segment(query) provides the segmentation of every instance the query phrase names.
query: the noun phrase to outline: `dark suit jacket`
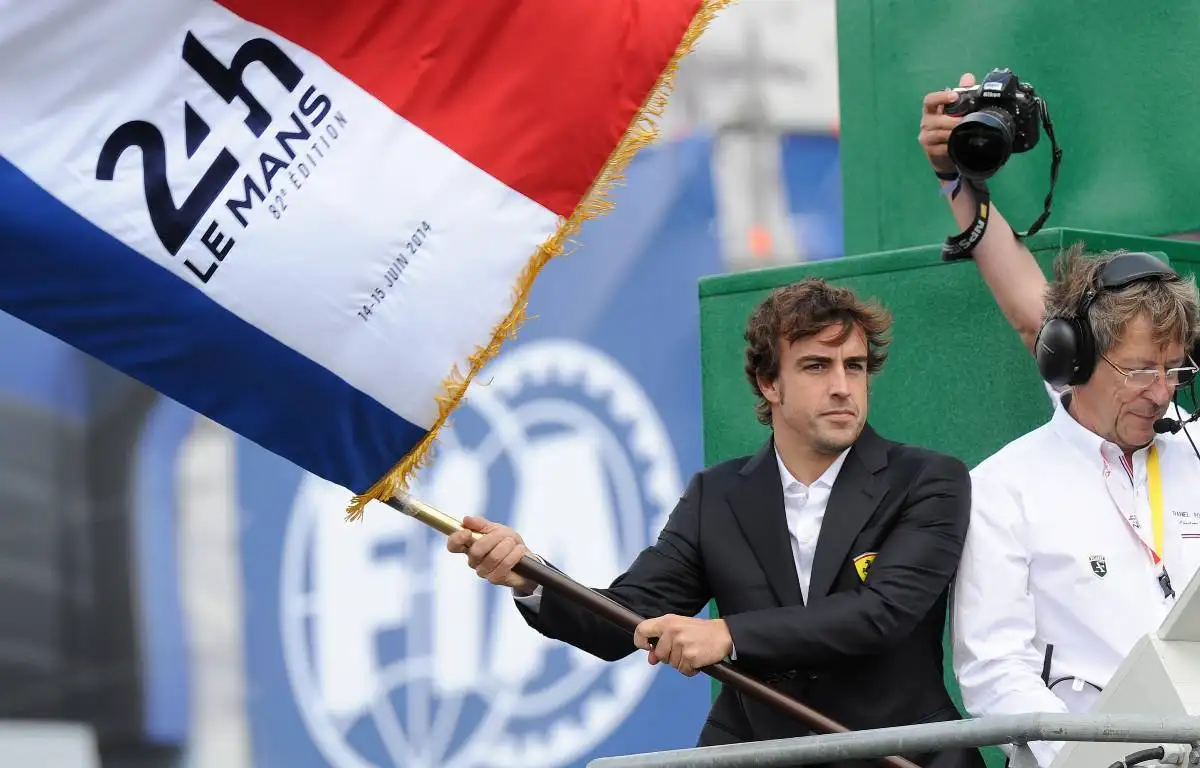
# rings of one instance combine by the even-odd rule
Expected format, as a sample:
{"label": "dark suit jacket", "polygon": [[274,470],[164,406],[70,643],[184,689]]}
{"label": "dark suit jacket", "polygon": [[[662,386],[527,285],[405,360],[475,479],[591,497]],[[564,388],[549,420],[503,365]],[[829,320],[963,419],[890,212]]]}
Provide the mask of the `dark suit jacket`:
{"label": "dark suit jacket", "polygon": [[[944,687],[942,643],[948,590],[959,561],[968,524],[971,492],[967,468],[958,459],[883,439],[868,426],[848,454],[833,487],[817,543],[807,605],[802,601],[785,519],[781,480],[770,439],[756,454],[723,463],[694,475],[659,537],[604,593],[646,618],[672,613],[692,617],[714,598],[733,638],[737,667],[854,730],[960,718]],[[635,651],[630,634],[547,591],[536,614],[520,606],[528,624],[546,636],[566,642],[606,660],[617,660]],[[700,746],[808,735],[806,728],[789,717],[724,685],[698,739]],[[905,756],[919,764],[941,768],[983,768],[980,753],[973,749]],[[854,559],[876,552],[864,583]]]}

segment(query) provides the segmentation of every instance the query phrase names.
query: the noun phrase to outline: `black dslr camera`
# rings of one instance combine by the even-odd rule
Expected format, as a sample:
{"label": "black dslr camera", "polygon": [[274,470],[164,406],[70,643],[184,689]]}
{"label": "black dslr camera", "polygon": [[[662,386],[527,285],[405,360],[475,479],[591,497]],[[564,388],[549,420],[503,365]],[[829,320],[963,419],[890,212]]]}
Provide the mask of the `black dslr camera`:
{"label": "black dslr camera", "polygon": [[990,213],[990,194],[986,181],[1006,164],[1012,153],[1024,153],[1036,146],[1039,140],[1039,126],[1044,128],[1051,147],[1050,183],[1041,214],[1026,233],[1016,235],[1023,238],[1038,232],[1050,215],[1053,196],[1062,157],[1047,104],[1028,83],[1023,83],[1008,68],[992,70],[982,82],[974,86],[956,88],[957,100],[943,109],[945,115],[962,117],[951,131],[947,146],[948,155],[957,168],[960,185],[954,188],[954,196],[964,187],[971,189],[977,213],[972,224],[962,232],[946,239],[941,252],[944,260],[970,259],[975,246],[983,239]]}
{"label": "black dslr camera", "polygon": [[944,108],[944,115],[965,116],[952,130],[947,147],[949,155],[963,177],[977,181],[985,180],[997,172],[1013,153],[1027,152],[1037,144],[1039,139],[1039,123],[1044,114],[1044,103],[1030,84],[1021,82],[1008,68],[992,70],[982,82],[974,86],[955,88],[959,99]]}

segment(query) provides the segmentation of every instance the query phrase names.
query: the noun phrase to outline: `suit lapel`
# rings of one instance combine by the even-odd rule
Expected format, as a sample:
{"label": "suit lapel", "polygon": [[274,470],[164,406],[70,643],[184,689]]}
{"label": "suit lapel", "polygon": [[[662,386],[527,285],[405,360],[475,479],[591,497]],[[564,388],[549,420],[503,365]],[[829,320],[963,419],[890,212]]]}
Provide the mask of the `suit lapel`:
{"label": "suit lapel", "polygon": [[881,498],[881,485],[875,474],[887,464],[886,444],[869,426],[865,426],[863,432],[850,451],[834,483],[823,519],[814,556],[809,593],[809,603],[828,595],[847,556],[852,542],[876,509]]}
{"label": "suit lapel", "polygon": [[781,606],[800,605],[802,601],[784,510],[782,485],[775,457],[773,441],[769,440],[740,470],[741,482],[728,492],[728,499],[735,517]]}

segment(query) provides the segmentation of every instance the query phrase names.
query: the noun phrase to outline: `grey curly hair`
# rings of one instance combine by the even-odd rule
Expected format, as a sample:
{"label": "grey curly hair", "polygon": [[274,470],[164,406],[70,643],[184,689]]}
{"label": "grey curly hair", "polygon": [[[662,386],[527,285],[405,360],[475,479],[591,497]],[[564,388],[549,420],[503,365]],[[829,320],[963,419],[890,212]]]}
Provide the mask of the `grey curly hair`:
{"label": "grey curly hair", "polygon": [[[1151,322],[1155,343],[1165,346],[1176,341],[1189,350],[1200,336],[1200,303],[1194,277],[1181,275],[1179,281],[1146,280],[1101,293],[1091,305],[1088,316],[1099,354],[1106,353],[1118,342],[1129,322],[1144,314]],[[1078,243],[1061,254],[1055,261],[1053,278],[1047,287],[1045,295],[1045,317],[1071,316],[1075,313],[1086,291],[1096,283],[1099,273],[1108,262],[1126,251],[1122,250],[1105,252],[1088,257],[1083,243]]]}

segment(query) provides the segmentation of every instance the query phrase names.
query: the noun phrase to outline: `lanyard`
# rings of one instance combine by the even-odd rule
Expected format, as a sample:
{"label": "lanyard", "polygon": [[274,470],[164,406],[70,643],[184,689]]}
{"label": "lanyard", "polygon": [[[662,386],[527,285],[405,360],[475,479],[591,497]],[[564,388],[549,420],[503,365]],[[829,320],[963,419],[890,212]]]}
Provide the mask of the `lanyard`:
{"label": "lanyard", "polygon": [[[1164,534],[1163,495],[1160,460],[1155,446],[1151,445],[1147,454],[1147,483],[1151,514],[1151,530],[1148,537],[1144,527],[1138,519],[1136,512],[1136,483],[1132,466],[1122,457],[1121,462],[1130,480],[1129,493],[1126,504],[1117,504],[1124,518],[1131,529],[1145,548],[1154,565],[1158,567],[1159,574],[1157,579],[1165,597],[1170,598],[1175,595],[1162,558]],[[1111,473],[1105,461],[1106,477],[1111,483]],[[1119,497],[1114,493],[1114,502]]]}
{"label": "lanyard", "polygon": [[[1123,517],[1145,548],[1155,566],[1161,565],[1163,550],[1163,509],[1161,471],[1159,459],[1155,446],[1151,444],[1147,456],[1147,483],[1151,514],[1151,540],[1147,540],[1147,535],[1135,512],[1136,497],[1130,500],[1135,507],[1122,511]],[[1135,474],[1132,466],[1122,457],[1121,461],[1132,486],[1136,487]]]}
{"label": "lanyard", "polygon": [[1153,548],[1151,552],[1155,564],[1157,565],[1161,562],[1163,550],[1163,497],[1161,474],[1159,459],[1155,446],[1151,444],[1147,459],[1147,477],[1152,520],[1153,540]]}

